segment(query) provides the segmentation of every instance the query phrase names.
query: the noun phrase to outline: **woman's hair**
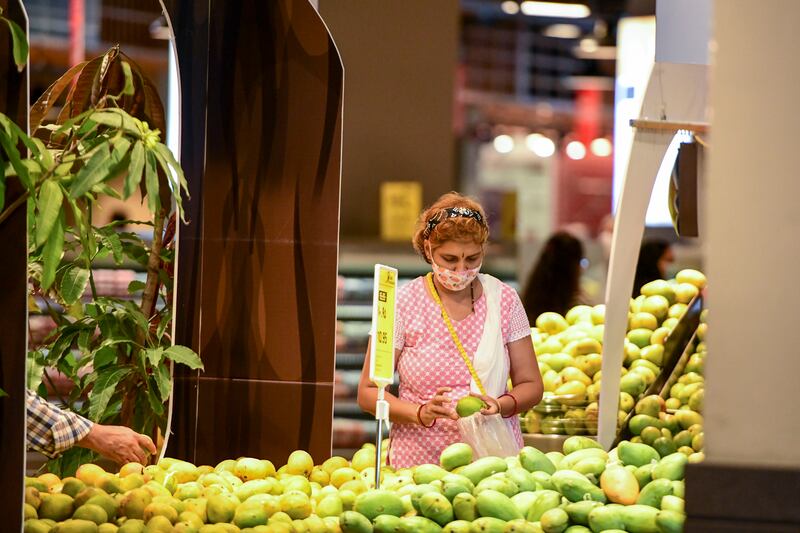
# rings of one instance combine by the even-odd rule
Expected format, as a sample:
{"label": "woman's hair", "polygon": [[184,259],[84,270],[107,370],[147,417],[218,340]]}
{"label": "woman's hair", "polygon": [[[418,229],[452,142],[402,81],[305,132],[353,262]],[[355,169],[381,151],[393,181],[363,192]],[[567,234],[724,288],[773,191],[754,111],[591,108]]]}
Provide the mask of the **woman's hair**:
{"label": "woman's hair", "polygon": [[549,311],[564,315],[570,308],[578,303],[580,291],[581,261],[584,256],[583,246],[580,240],[566,232],[557,232],[550,237],[542,249],[537,262],[530,275],[522,299],[523,304],[532,326],[541,313]]}
{"label": "woman's hair", "polygon": [[640,290],[642,286],[651,281],[665,278],[665,272],[662,272],[659,267],[659,261],[664,254],[670,247],[670,243],[665,240],[658,239],[644,241],[641,247],[637,264],[632,295],[636,297],[640,295]]}
{"label": "woman's hair", "polygon": [[432,250],[448,240],[470,240],[479,245],[485,244],[488,239],[488,228],[486,216],[482,207],[474,200],[455,192],[451,192],[443,195],[438,199],[432,205],[422,212],[417,222],[414,236],[412,242],[415,250],[430,264],[431,260],[426,254],[424,243],[429,239]]}

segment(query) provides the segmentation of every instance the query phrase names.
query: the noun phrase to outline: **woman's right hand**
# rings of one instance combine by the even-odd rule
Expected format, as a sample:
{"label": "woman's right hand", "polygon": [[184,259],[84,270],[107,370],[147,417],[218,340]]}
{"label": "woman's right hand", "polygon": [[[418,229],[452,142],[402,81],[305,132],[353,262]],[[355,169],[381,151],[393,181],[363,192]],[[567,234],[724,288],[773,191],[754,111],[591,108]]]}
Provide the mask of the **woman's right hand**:
{"label": "woman's right hand", "polygon": [[458,416],[452,406],[452,401],[448,395],[453,390],[449,387],[439,387],[436,391],[432,399],[423,406],[420,411],[420,418],[425,426],[429,426],[438,418],[458,419]]}

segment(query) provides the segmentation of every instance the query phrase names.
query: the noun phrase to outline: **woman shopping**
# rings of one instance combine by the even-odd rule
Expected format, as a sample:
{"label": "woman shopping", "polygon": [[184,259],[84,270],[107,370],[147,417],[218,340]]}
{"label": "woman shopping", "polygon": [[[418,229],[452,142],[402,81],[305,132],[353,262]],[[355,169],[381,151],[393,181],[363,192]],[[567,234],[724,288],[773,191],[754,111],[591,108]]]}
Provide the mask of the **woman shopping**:
{"label": "woman shopping", "polygon": [[[484,415],[501,414],[518,448],[523,445],[517,414],[533,407],[542,397],[543,387],[530,336],[530,326],[519,297],[513,288],[486,274],[478,274],[485,255],[488,232],[485,214],[478,203],[457,193],[447,193],[421,214],[413,241],[414,249],[432,266],[432,272],[415,279],[399,289],[396,301],[395,360],[399,378],[399,398],[387,393],[392,424],[389,463],[397,468],[427,463],[438,463],[440,452],[449,445],[462,440],[457,423],[456,404],[459,399],[470,394],[481,398],[487,406],[481,411]],[[358,399],[361,409],[374,412],[378,389],[369,381],[369,348],[359,384]],[[513,391],[506,390],[509,377],[513,384]]]}

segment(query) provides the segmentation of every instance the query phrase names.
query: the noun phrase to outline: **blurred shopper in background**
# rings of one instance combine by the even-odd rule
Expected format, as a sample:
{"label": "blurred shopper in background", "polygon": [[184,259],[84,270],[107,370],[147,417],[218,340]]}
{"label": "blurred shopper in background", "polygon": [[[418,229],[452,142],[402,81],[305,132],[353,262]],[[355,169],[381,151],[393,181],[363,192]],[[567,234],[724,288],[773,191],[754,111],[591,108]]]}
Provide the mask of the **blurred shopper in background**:
{"label": "blurred shopper in background", "polygon": [[526,313],[532,326],[541,313],[549,311],[564,314],[572,307],[582,302],[581,295],[581,284],[582,262],[584,258],[584,249],[580,240],[568,232],[561,231],[554,234],[547,240],[529,277],[522,298]]}
{"label": "blurred shopper in background", "polygon": [[666,279],[668,265],[674,261],[674,254],[671,246],[668,241],[661,239],[653,239],[644,241],[641,247],[634,282],[632,297],[640,296],[640,290],[642,286],[651,281],[658,279]]}

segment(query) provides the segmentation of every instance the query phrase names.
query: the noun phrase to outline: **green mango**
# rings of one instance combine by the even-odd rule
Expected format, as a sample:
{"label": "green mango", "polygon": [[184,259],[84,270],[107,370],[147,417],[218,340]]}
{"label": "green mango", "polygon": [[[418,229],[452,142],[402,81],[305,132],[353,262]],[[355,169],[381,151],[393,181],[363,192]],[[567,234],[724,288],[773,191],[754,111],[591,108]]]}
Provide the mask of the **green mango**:
{"label": "green mango", "polygon": [[400,533],[442,533],[442,528],[437,523],[427,518],[420,516],[413,516],[409,517],[405,517],[401,519],[401,528]]}
{"label": "green mango", "polygon": [[662,499],[660,507],[663,510],[673,511],[678,512],[682,514],[685,512],[685,502],[683,498],[673,495],[665,495]]}
{"label": "green mango", "polygon": [[547,455],[535,448],[530,446],[524,446],[519,453],[519,457],[522,467],[531,472],[546,472],[547,474],[551,474],[556,471],[556,467]]}
{"label": "green mango", "polygon": [[589,522],[588,517],[591,511],[604,505],[602,503],[590,500],[586,500],[582,501],[567,504],[564,508],[569,516],[571,522],[579,525],[588,526]]}
{"label": "green mango", "polygon": [[479,516],[477,510],[477,500],[472,494],[466,493],[460,493],[454,497],[452,504],[453,505],[454,515],[456,519],[472,522]]}
{"label": "green mango", "polygon": [[622,441],[617,448],[617,455],[624,465],[630,465],[641,466],[651,462],[660,460],[660,456],[655,449],[645,444]]}
{"label": "green mango", "polygon": [[631,533],[660,533],[656,523],[656,516],[660,511],[653,507],[646,505],[634,504],[623,508],[621,512],[625,525],[625,529]]}
{"label": "green mango", "polygon": [[561,505],[561,495],[559,492],[552,490],[542,490],[537,492],[537,497],[530,506],[526,518],[530,522],[534,522],[539,521],[542,515],[548,510]]}
{"label": "green mango", "polygon": [[443,494],[448,500],[452,502],[456,495],[462,493],[471,493],[473,489],[471,489],[466,486],[459,483],[454,482],[450,482],[443,485]]}
{"label": "green mango", "polygon": [[673,480],[672,483],[673,491],[673,495],[677,496],[681,498],[685,498],[685,482],[682,480]]}
{"label": "green mango", "polygon": [[620,529],[624,530],[625,524],[621,515],[621,510],[622,506],[617,506],[607,505],[592,509],[588,515],[589,526],[593,532],[598,532],[615,529]]}
{"label": "green mango", "polygon": [[[364,515],[367,519],[372,520],[381,515],[387,515],[402,516],[405,512],[402,500],[396,493],[384,490],[369,490],[357,496],[353,506],[353,510]],[[439,496],[446,500],[446,498],[437,492],[430,492],[426,494]]]}
{"label": "green mango", "polygon": [[484,517],[492,517],[507,521],[525,518],[512,501],[511,498],[504,494],[493,490],[486,490],[477,495],[477,505],[478,513]]}
{"label": "green mango", "polygon": [[420,500],[420,510],[423,516],[432,520],[443,527],[454,519],[454,513],[451,503],[444,495],[434,492],[424,494]]}
{"label": "green mango", "polygon": [[471,522],[463,520],[455,520],[446,525],[443,529],[443,533],[470,533],[472,525]]}
{"label": "green mango", "polygon": [[571,502],[577,502],[588,498],[605,504],[607,500],[603,491],[584,476],[577,472],[569,470],[560,470],[553,474],[551,478],[557,490]]}
{"label": "green mango", "polygon": [[642,431],[648,427],[654,427],[661,430],[662,424],[659,419],[646,414],[635,414],[629,421],[629,428],[632,434],[637,435],[641,435]]}
{"label": "green mango", "polygon": [[[476,485],[482,480],[497,472],[505,472],[508,468],[507,464],[503,459],[496,457],[483,457],[468,465],[462,466],[458,473],[468,478],[472,483]],[[523,462],[523,467],[525,466]]]}
{"label": "green mango", "polygon": [[44,520],[36,519],[28,519],[30,520],[25,520],[24,524],[23,533],[49,533],[53,526]]}
{"label": "green mango", "polygon": [[440,466],[449,472],[458,467],[467,465],[471,463],[473,459],[473,450],[468,444],[459,442],[452,444],[443,450],[440,456]]}
{"label": "green mango", "polygon": [[69,519],[64,521],[59,522],[57,526],[52,530],[52,533],[97,533],[97,524],[89,520],[75,519]]}
{"label": "green mango", "polygon": [[411,501],[414,509],[418,512],[420,511],[419,504],[421,497],[430,492],[439,492],[436,487],[430,484],[423,484],[421,485],[411,486]]}
{"label": "green mango", "polygon": [[520,512],[523,516],[527,516],[528,511],[533,503],[534,503],[538,496],[537,491],[524,491],[526,492],[521,492],[511,497],[511,501]]}
{"label": "green mango", "polygon": [[540,519],[540,523],[542,528],[545,533],[562,533],[569,526],[569,517],[565,510],[559,507],[548,510],[544,513]]}
{"label": "green mango", "polygon": [[667,479],[654,479],[642,489],[637,499],[636,503],[640,505],[645,505],[656,508],[660,508],[662,497],[673,494],[673,488],[671,480]]}
{"label": "green mango", "polygon": [[[561,469],[561,462],[565,456],[560,452],[555,451],[551,452],[547,452],[545,455],[550,461],[554,466],[556,470]],[[547,472],[551,474],[553,472]]]}
{"label": "green mango", "polygon": [[374,533],[399,533],[401,525],[401,518],[393,515],[387,515],[383,514],[376,517],[373,522],[373,529]]}
{"label": "green mango", "polygon": [[519,488],[514,482],[507,478],[499,478],[492,477],[481,480],[476,486],[473,492],[476,496],[485,490],[494,490],[502,493],[510,497],[518,493],[519,492]]}
{"label": "green mango", "polygon": [[537,490],[547,489],[550,490],[555,490],[551,480],[551,475],[543,471],[539,471],[537,472],[533,472],[531,475],[538,485]]}
{"label": "green mango", "polygon": [[472,521],[471,533],[503,533],[506,525],[506,522],[497,518],[491,517],[482,517]]}
{"label": "green mango", "polygon": [[438,465],[430,464],[425,464],[414,467],[413,473],[413,478],[415,483],[419,485],[431,483],[432,481],[441,479],[448,474],[448,471]]}
{"label": "green mango", "polygon": [[562,446],[562,450],[565,456],[567,456],[572,453],[581,449],[594,448],[602,449],[602,446],[594,439],[583,436],[571,436],[565,440]]}
{"label": "green mango", "polygon": [[541,530],[536,528],[533,523],[527,521],[523,519],[516,519],[506,523],[503,533],[536,533]]}
{"label": "green mango", "polygon": [[345,511],[339,516],[340,520],[339,521],[342,533],[373,533],[373,526],[369,519],[360,513],[353,511]]}
{"label": "green mango", "polygon": [[590,529],[582,525],[572,525],[565,529],[563,533],[592,533]]}
{"label": "green mango", "polygon": [[108,514],[103,507],[91,503],[87,503],[77,509],[73,515],[73,518],[87,520],[91,521],[98,525],[108,522]]}
{"label": "green mango", "polygon": [[593,458],[601,459],[604,461],[608,461],[608,453],[604,450],[600,448],[585,448],[571,453],[563,458],[559,466],[559,470],[568,470],[573,469],[576,464],[584,459]]}
{"label": "green mango", "polygon": [[590,474],[598,478],[606,468],[606,461],[600,457],[589,457],[577,462],[572,469],[577,472],[586,476]]}
{"label": "green mango", "polygon": [[656,516],[655,520],[659,533],[681,533],[683,530],[685,519],[686,518],[684,513],[670,510],[661,510]]}
{"label": "green mango", "polygon": [[652,462],[639,467],[635,469],[634,474],[636,478],[639,485],[640,490],[644,488],[647,484],[651,482],[652,478],[652,471],[655,466]]}
{"label": "green mango", "polygon": [[659,479],[680,480],[684,478],[685,466],[688,461],[687,456],[679,451],[666,456],[653,467],[651,475],[653,479]]}
{"label": "green mango", "polygon": [[120,526],[117,533],[143,533],[145,526],[143,520],[136,518],[127,518]]}
{"label": "green mango", "polygon": [[536,480],[535,480],[530,472],[524,468],[520,467],[513,467],[515,468],[510,468],[505,472],[506,478],[513,482],[518,488],[518,492],[532,491],[536,490],[537,486]]}

